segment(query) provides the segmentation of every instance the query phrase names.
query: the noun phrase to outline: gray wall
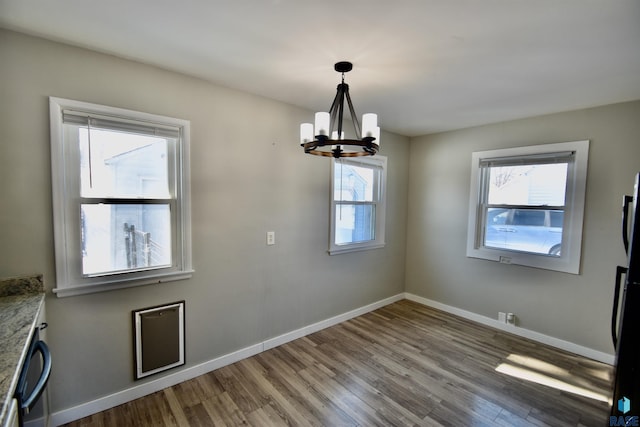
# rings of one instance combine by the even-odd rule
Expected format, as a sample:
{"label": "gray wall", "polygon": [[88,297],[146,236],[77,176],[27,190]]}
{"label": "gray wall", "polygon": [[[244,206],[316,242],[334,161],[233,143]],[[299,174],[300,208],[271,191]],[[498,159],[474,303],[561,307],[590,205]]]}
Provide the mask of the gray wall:
{"label": "gray wall", "polygon": [[[496,319],[499,311],[516,313],[521,327],[607,353],[613,353],[610,335],[610,321],[615,267],[626,263],[620,232],[622,196],[632,192],[635,173],[640,170],[640,101],[526,119],[415,138],[411,142],[410,178],[406,278],[406,291],[461,309]],[[581,275],[574,275],[494,262],[465,257],[466,246],[471,156],[472,151],[580,140],[589,139],[590,145],[582,252]]]}
{"label": "gray wall", "polygon": [[[302,154],[297,144],[299,123],[310,119],[312,112],[127,60],[0,30],[0,242],[0,278],[42,272],[49,292],[55,285],[47,96],[62,97],[188,119],[192,126],[192,173],[194,277],[190,280],[69,298],[47,297],[49,338],[56,364],[51,382],[52,408],[55,412],[133,386],[130,310],[186,299],[187,368],[278,335],[404,291],[492,318],[500,311],[515,312],[522,327],[611,354],[609,323],[614,267],[625,262],[619,231],[621,195],[631,193],[634,174],[640,169],[640,101],[510,122],[411,139],[384,132],[382,153],[389,157],[387,231],[386,249],[328,257],[329,161]],[[471,155],[472,151],[582,139],[591,139],[581,275],[573,275],[465,258]],[[265,231],[276,230],[276,246],[265,246]]]}
{"label": "gray wall", "polygon": [[[186,303],[186,354],[188,367],[402,292],[404,282],[409,139],[384,132],[382,154],[388,156],[387,248],[331,257],[326,252],[328,247],[330,160],[303,154],[298,144],[299,124],[313,116],[310,111],[210,84],[204,81],[119,58],[0,30],[0,202],[0,278],[42,272],[47,290],[48,339],[56,362],[50,384],[53,412],[132,387],[131,310],[184,299]],[[49,292],[55,287],[48,110],[48,96],[62,97],[191,120],[191,164],[194,276],[189,280],[61,299]],[[276,246],[265,246],[265,232],[276,231]]]}

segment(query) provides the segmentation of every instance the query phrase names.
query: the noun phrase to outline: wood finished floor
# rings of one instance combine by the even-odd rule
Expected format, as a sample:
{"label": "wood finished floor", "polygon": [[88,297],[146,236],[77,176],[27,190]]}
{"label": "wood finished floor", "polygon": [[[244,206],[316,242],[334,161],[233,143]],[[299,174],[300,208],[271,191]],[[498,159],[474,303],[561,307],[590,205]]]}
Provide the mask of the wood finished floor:
{"label": "wood finished floor", "polygon": [[228,425],[401,426],[414,425],[437,426],[607,426],[609,407],[607,403],[502,373],[506,370],[527,373],[609,398],[612,367],[474,323],[407,300],[393,304],[153,394],[71,423],[67,427],[108,426],[200,426]]}

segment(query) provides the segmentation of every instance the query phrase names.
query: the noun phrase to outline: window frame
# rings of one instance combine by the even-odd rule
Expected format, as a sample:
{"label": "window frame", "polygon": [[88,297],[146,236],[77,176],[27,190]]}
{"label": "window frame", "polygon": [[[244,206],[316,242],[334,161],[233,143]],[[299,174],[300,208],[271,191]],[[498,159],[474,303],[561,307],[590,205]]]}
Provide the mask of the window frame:
{"label": "window frame", "polygon": [[[333,255],[381,248],[385,247],[386,195],[387,165],[387,157],[379,155],[369,157],[362,156],[358,157],[342,158],[338,159],[332,158],[331,162],[330,209],[329,245],[328,254]],[[375,207],[375,224],[374,231],[375,239],[367,241],[339,244],[335,243],[336,223],[336,208],[341,204],[352,204],[371,205]],[[336,162],[340,162],[366,168],[373,169],[375,177],[375,187],[373,193],[373,200],[370,202],[360,202],[346,201],[342,203],[335,200],[335,182]]]}
{"label": "window frame", "polygon": [[[514,264],[580,275],[580,266],[588,158],[589,140],[547,144],[474,152],[472,154],[466,257],[489,260],[507,264]],[[488,191],[488,185],[483,184],[483,165],[489,159],[495,160],[523,158],[527,162],[534,163],[536,158],[540,159],[540,163],[545,163],[543,159],[569,152],[574,153],[568,167],[564,209],[563,230],[560,256],[555,256],[483,246],[486,221],[483,204],[487,196],[482,190]],[[540,209],[553,209],[553,207],[536,207]]]}
{"label": "window frame", "polygon": [[[52,188],[54,241],[56,272],[56,285],[53,291],[58,297],[63,297],[187,279],[192,276],[191,222],[190,199],[190,122],[186,120],[96,104],[54,97],[49,97],[51,144]],[[169,144],[168,165],[170,196],[162,201],[170,206],[171,246],[171,262],[169,266],[144,268],[124,272],[120,271],[83,276],[82,268],[80,206],[87,201],[87,197],[81,197],[80,176],[79,146],[75,147],[71,140],[65,137],[65,125],[62,112],[71,110],[80,115],[94,116],[126,125],[177,129],[178,135],[175,144]],[[136,198],[107,197],[104,201],[119,203],[126,199],[134,204],[158,204],[158,200],[144,200]]]}

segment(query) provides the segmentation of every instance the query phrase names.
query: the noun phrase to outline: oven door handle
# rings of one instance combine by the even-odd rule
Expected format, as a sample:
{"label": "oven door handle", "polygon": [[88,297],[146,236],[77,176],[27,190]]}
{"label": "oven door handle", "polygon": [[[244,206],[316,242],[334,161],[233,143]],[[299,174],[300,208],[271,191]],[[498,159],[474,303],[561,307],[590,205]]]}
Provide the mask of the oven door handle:
{"label": "oven door handle", "polygon": [[22,399],[21,406],[22,410],[30,411],[43,393],[50,375],[52,366],[51,355],[47,345],[44,341],[38,341],[34,346],[32,357],[34,356],[36,352],[40,352],[43,360],[43,367],[39,378],[29,396]]}
{"label": "oven door handle", "polygon": [[629,243],[628,223],[629,221],[629,208],[633,201],[633,197],[625,195],[623,198],[622,224],[622,238],[625,251],[628,255]]}
{"label": "oven door handle", "polygon": [[613,306],[612,312],[611,327],[611,333],[613,344],[614,350],[618,349],[617,348],[618,334],[618,329],[617,327],[618,323],[619,309],[620,291],[624,292],[622,285],[622,275],[627,274],[628,269],[618,265],[616,271],[615,284]]}

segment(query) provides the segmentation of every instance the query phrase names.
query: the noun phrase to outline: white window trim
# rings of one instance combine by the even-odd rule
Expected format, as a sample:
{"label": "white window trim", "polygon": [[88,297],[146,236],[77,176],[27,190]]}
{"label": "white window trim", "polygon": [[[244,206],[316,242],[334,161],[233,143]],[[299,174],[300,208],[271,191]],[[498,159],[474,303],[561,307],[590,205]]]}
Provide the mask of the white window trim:
{"label": "white window trim", "polygon": [[[190,175],[190,122],[185,120],[61,98],[49,97],[50,113],[53,216],[56,271],[56,287],[52,290],[57,296],[62,297],[92,293],[191,278],[193,271],[191,242]],[[168,268],[150,270],[96,277],[83,277],[79,274],[81,254],[70,253],[72,245],[70,239],[75,239],[78,233],[79,224],[72,223],[70,210],[79,196],[79,189],[75,192],[69,188],[69,181],[67,177],[68,168],[65,161],[62,114],[64,109],[70,109],[118,118],[180,127],[181,131],[181,141],[176,148],[176,173],[177,213],[177,241],[172,252],[172,266]],[[76,227],[76,232],[69,228]]]}
{"label": "white window trim", "polygon": [[[472,153],[467,243],[467,257],[477,258],[495,261],[507,264],[515,264],[575,274],[580,274],[581,250],[587,171],[589,140],[493,150]],[[575,159],[569,169],[568,174],[561,256],[557,257],[483,247],[481,243],[482,226],[479,221],[481,216],[480,201],[481,181],[480,183],[481,171],[480,164],[483,159],[507,157],[517,157],[562,152],[571,151],[575,152]],[[572,187],[568,182],[574,182]]]}
{"label": "white window trim", "polygon": [[386,202],[387,159],[386,156],[377,155],[372,157],[355,157],[344,160],[351,163],[377,167],[381,168],[381,177],[376,190],[378,193],[378,199],[376,203],[375,226],[375,240],[363,242],[344,244],[339,245],[335,244],[335,228],[336,222],[335,213],[337,204],[334,199],[334,187],[335,181],[334,176],[336,159],[331,159],[330,213],[329,247],[328,254],[333,255],[381,248],[385,247]]}

